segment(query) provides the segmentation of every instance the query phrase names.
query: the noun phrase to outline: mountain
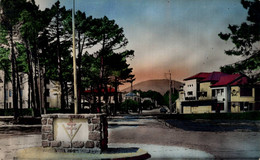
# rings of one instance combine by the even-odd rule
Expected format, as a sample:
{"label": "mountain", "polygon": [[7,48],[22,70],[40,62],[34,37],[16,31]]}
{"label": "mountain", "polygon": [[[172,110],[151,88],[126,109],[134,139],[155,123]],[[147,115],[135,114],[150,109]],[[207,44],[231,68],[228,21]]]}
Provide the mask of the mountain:
{"label": "mountain", "polygon": [[[137,90],[146,91],[151,90],[156,91],[162,94],[163,96],[169,89],[169,80],[165,79],[155,79],[153,80],[149,80],[138,83],[134,85],[133,86],[133,90]],[[172,80],[172,88],[174,85],[174,88],[178,90],[183,83],[182,83],[178,81]],[[132,87],[130,87],[123,89],[122,92],[130,92],[131,88]]]}

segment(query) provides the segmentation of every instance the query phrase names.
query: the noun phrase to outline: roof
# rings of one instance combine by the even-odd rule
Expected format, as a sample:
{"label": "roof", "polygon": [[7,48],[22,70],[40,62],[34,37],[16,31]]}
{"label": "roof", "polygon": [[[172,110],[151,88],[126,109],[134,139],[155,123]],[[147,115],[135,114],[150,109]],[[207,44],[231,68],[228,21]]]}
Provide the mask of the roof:
{"label": "roof", "polygon": [[136,95],[136,94],[132,92],[130,92],[126,94],[126,96],[131,97],[137,96]]}
{"label": "roof", "polygon": [[194,79],[204,79],[208,77],[211,73],[201,72],[197,74],[192,76],[185,79],[184,80],[184,81]]}
{"label": "roof", "polygon": [[207,78],[203,79],[202,82],[206,82],[219,81],[221,77],[229,75],[229,74],[224,73],[220,72],[213,72],[209,74]]}
{"label": "roof", "polygon": [[233,86],[237,86],[244,85],[248,84],[248,78],[246,77],[242,77],[242,78],[236,81],[231,84]]}
{"label": "roof", "polygon": [[[92,90],[85,90],[84,93],[98,93],[98,90],[96,89]],[[108,88],[108,93],[114,93],[115,91],[115,89],[113,88]],[[105,91],[104,89],[101,90],[103,94]]]}
{"label": "roof", "polygon": [[210,86],[212,87],[216,87],[225,86],[230,84],[234,82],[234,83],[241,77],[243,76],[239,74],[233,74],[231,75],[227,75],[220,77],[219,81],[216,83]]}

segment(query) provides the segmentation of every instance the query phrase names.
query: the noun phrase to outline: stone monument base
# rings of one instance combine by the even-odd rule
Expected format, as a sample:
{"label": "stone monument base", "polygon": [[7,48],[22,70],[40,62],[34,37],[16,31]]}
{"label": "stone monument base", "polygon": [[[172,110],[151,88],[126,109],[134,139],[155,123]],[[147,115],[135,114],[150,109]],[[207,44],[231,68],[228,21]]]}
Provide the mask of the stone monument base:
{"label": "stone monument base", "polygon": [[84,153],[101,153],[107,148],[108,138],[108,126],[106,116],[103,114],[47,114],[42,116],[42,147],[45,148],[49,147],[53,148],[57,152],[63,152]]}

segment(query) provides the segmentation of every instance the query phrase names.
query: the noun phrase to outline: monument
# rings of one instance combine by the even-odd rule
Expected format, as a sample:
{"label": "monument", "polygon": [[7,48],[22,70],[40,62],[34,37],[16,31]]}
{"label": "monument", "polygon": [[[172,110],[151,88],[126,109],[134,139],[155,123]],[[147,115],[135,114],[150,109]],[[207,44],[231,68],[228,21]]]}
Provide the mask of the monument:
{"label": "monument", "polygon": [[108,139],[107,141],[108,134],[107,130],[108,126],[105,114],[78,114],[78,110],[77,105],[78,104],[77,97],[77,87],[76,62],[75,39],[75,17],[74,19],[75,11],[75,0],[73,0],[72,19],[72,29],[73,33],[72,37],[73,41],[73,65],[74,87],[74,114],[52,114],[42,115],[42,147],[49,147],[53,148],[58,152],[65,152],[88,153],[100,153],[107,148]]}
{"label": "monument", "polygon": [[108,137],[108,129],[107,131],[108,126],[106,116],[103,114],[76,114],[78,115],[72,114],[49,114],[45,115],[42,115],[42,147],[49,147],[53,148],[58,152],[65,152],[88,153],[100,153],[106,149],[107,149]]}

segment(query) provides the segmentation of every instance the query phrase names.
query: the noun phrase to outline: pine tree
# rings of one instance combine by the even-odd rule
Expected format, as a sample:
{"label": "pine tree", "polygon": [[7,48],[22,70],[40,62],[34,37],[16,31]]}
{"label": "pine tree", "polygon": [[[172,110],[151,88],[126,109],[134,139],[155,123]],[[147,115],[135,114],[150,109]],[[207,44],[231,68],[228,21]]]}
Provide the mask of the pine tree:
{"label": "pine tree", "polygon": [[229,29],[231,33],[224,33],[226,34],[221,33],[220,32],[219,37],[225,41],[230,40],[234,43],[235,47],[229,50],[225,51],[226,54],[230,56],[240,56],[244,59],[233,64],[224,66],[221,67],[221,71],[229,73],[234,73],[241,72],[246,74],[250,76],[254,75],[256,79],[260,80],[260,71],[259,73],[260,65],[260,50],[259,46],[260,42],[260,1],[258,0],[250,1],[242,0],[241,3],[246,10],[248,10],[247,22],[242,23],[240,26],[236,25],[229,25],[228,28]]}

